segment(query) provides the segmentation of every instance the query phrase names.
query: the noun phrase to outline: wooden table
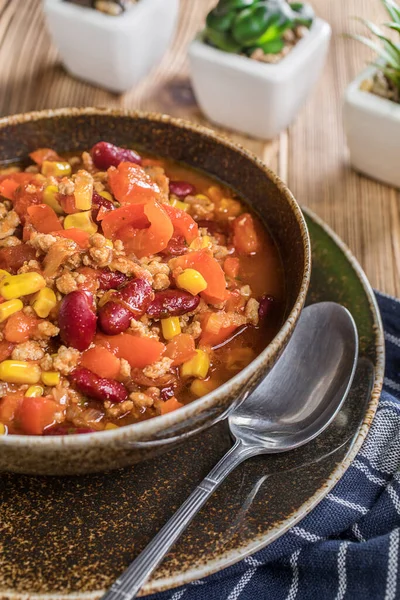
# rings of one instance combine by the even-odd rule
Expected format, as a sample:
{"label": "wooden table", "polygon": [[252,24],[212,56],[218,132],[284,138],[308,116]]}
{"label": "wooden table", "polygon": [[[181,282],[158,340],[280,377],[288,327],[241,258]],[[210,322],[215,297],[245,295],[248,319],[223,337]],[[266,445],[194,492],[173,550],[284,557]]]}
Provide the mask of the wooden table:
{"label": "wooden table", "polygon": [[[342,96],[346,85],[371,58],[369,51],[360,45],[343,37],[343,33],[359,29],[359,25],[349,17],[358,15],[379,23],[385,22],[385,15],[378,0],[312,0],[318,14],[333,26],[333,38],[328,61],[321,81],[294,124],[276,139],[266,143],[235,134],[230,135],[257,154],[287,182],[300,203],[311,208],[335,230],[351,248],[363,266],[373,286],[389,294],[400,296],[400,199],[397,191],[356,174],[348,166],[341,112]],[[0,115],[62,106],[109,106],[162,112],[207,124],[195,102],[188,77],[187,46],[216,0],[181,0],[180,24],[173,45],[159,66],[138,87],[121,97],[76,80],[66,74],[60,63],[45,27],[40,0],[0,0]]]}

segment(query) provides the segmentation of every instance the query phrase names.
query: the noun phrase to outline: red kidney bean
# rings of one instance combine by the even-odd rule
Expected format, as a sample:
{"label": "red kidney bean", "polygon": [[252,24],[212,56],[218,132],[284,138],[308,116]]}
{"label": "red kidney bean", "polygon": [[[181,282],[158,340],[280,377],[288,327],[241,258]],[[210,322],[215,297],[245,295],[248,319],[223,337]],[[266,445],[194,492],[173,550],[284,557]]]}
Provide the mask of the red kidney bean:
{"label": "red kidney bean", "polygon": [[92,217],[96,222],[97,220],[98,213],[101,207],[109,211],[115,210],[115,205],[109,200],[103,197],[95,191],[93,191],[92,198]]}
{"label": "red kidney bean", "polygon": [[273,297],[272,296],[264,295],[259,300],[259,305],[258,314],[260,319],[264,319],[271,311],[273,309],[273,305],[275,301]]}
{"label": "red kidney bean", "polygon": [[117,381],[99,377],[89,370],[81,367],[79,367],[70,373],[69,377],[76,389],[87,397],[102,401],[109,401],[113,403],[119,403],[125,401],[128,397],[128,392],[124,385]]}
{"label": "red kidney bean", "polygon": [[125,331],[129,328],[131,319],[134,317],[131,311],[123,305],[117,302],[109,301],[104,306],[99,309],[98,314],[99,325],[102,331],[107,335],[116,335]]}
{"label": "red kidney bean", "polygon": [[95,335],[97,318],[92,309],[93,303],[93,298],[92,294],[82,291],[73,291],[66,295],[61,302],[58,317],[58,323],[60,330],[60,336],[63,342],[67,346],[71,346],[82,352],[88,348],[92,342]]}
{"label": "red kidney bean", "polygon": [[165,256],[178,256],[187,253],[187,245],[184,236],[178,235],[174,235],[170,239],[166,248],[159,253]]}
{"label": "red kidney bean", "polygon": [[188,182],[184,181],[169,181],[169,189],[170,193],[182,198],[186,197],[187,195],[191,195],[195,193],[195,187]]}
{"label": "red kidney bean", "polygon": [[196,309],[200,301],[199,296],[194,296],[187,292],[179,290],[165,290],[155,294],[155,298],[151,303],[147,310],[148,315],[153,318],[166,318],[172,316],[180,316]]}
{"label": "red kidney bean", "polygon": [[163,388],[160,390],[160,398],[164,401],[168,400],[169,399],[175,395],[175,388],[172,386],[168,386]]}
{"label": "red kidney bean", "polygon": [[93,146],[90,152],[95,166],[99,169],[105,171],[111,166],[117,167],[122,162],[131,162],[140,165],[142,160],[139,154],[132,150],[119,147],[107,142],[101,141]]}
{"label": "red kidney bean", "polygon": [[154,293],[150,284],[147,280],[138,278],[130,281],[113,295],[116,301],[121,301],[129,308],[134,317],[138,318],[142,316],[147,310],[154,297]]}
{"label": "red kidney bean", "polygon": [[100,289],[103,290],[117,289],[121,286],[128,281],[128,277],[124,274],[120,272],[116,271],[114,272],[107,269],[100,269],[96,271],[98,277]]}

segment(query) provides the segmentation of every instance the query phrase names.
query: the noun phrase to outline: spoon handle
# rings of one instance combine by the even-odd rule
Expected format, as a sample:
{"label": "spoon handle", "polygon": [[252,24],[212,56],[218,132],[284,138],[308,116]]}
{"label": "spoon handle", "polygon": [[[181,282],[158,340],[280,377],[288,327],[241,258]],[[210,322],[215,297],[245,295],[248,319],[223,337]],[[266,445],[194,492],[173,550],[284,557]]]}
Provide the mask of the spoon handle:
{"label": "spoon handle", "polygon": [[249,448],[245,448],[239,440],[234,445],[222,458],[201,483],[197,486],[193,492],[155,536],[151,541],[104,595],[101,600],[131,600],[135,598],[137,593],[147,579],[160,563],[201,508],[230,472],[244,460],[252,455]]}

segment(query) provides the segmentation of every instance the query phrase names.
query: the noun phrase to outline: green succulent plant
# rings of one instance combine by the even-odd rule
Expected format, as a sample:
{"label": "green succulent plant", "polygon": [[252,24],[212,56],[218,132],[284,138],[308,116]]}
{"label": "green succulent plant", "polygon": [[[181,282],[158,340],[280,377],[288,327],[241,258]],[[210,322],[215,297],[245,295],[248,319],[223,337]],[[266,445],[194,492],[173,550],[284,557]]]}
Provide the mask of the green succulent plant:
{"label": "green succulent plant", "polygon": [[235,53],[243,53],[249,55],[257,48],[261,48],[265,54],[275,54],[280,52],[285,44],[283,35],[286,30],[293,29],[299,25],[310,27],[314,18],[314,12],[310,5],[300,2],[288,2],[284,0],[219,0],[217,6],[207,14],[204,36],[206,42],[224,51]]}
{"label": "green succulent plant", "polygon": [[[364,19],[359,19],[381,43],[378,42],[361,35],[351,35],[350,37],[359,41],[375,51],[378,55],[378,62],[372,64],[385,75],[385,76],[400,93],[400,44],[393,41],[377,26],[373,23]],[[400,5],[394,0],[381,0],[381,1],[387,12],[391,21],[384,23],[384,27],[388,28],[395,31],[400,34]]]}

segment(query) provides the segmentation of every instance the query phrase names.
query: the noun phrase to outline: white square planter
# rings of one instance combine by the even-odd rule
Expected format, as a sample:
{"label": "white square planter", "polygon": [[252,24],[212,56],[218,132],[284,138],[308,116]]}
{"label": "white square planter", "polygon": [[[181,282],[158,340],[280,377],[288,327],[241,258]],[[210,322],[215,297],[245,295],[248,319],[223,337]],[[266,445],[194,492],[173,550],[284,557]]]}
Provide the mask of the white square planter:
{"label": "white square planter", "polygon": [[200,34],[192,43],[189,49],[191,76],[195,95],[200,107],[210,121],[230,129],[264,139],[270,139],[283,130],[292,122],[317,80],[324,65],[331,34],[330,26],[324,21],[316,18],[308,35],[298,42],[288,55],[276,64],[262,63],[246,57],[225,52],[203,43]]}
{"label": "white square planter", "polygon": [[95,10],[60,0],[45,0],[44,7],[49,31],[67,69],[74,76],[118,93],[125,92],[140,81],[161,59],[171,41],[177,21],[179,10],[179,0],[141,0],[126,12],[118,16],[110,16]]}
{"label": "white square planter", "polygon": [[371,77],[376,69],[370,68],[359,75],[348,87],[345,95],[344,110],[344,123],[350,155],[351,164],[357,170],[369,176],[396,187],[400,187],[400,172],[399,163],[400,141],[400,105],[391,101],[360,89],[361,82]]}

